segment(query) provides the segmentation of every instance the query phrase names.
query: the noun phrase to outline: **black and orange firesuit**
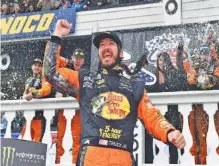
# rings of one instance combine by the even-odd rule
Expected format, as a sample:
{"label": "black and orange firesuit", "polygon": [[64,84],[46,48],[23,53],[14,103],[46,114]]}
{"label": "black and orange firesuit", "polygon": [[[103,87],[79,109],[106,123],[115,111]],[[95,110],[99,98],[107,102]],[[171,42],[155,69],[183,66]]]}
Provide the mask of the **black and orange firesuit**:
{"label": "black and orange firesuit", "polygon": [[133,164],[133,158],[132,154],[133,150],[133,142],[134,140],[133,131],[138,117],[151,134],[164,142],[167,142],[167,133],[175,129],[161,114],[151,103],[144,88],[144,84],[142,81],[130,79],[123,76],[121,68],[119,66],[109,70],[103,70],[97,73],[93,73],[87,70],[74,71],[67,68],[60,68],[60,61],[61,39],[53,36],[50,42],[48,42],[45,53],[44,62],[44,73],[48,81],[63,94],[75,97],[79,101],[82,127],[80,153],[78,158],[77,165],[100,165],[105,166],[113,165],[128,166]]}
{"label": "black and orange firesuit", "polygon": [[[50,84],[42,79],[41,74],[38,74],[34,76],[29,78],[28,78],[25,84],[25,87],[24,94],[31,93],[32,93],[33,98],[39,98],[52,97],[53,95],[53,94],[50,88]],[[36,112],[35,110],[35,115],[32,121],[31,122],[31,139],[34,141],[38,142],[42,142],[42,140],[45,130],[46,120],[44,116],[43,115],[43,110],[37,110]],[[22,137],[24,134],[25,128],[25,126],[23,131],[22,129]],[[44,87],[43,89],[40,87]]]}

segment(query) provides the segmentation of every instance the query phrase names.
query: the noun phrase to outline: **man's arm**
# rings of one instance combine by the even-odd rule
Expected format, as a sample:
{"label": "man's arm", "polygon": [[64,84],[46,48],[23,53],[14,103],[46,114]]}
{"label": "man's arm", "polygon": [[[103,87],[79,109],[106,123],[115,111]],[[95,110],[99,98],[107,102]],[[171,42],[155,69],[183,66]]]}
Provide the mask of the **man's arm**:
{"label": "man's arm", "polygon": [[50,83],[47,81],[45,77],[43,77],[41,88],[42,89],[37,89],[37,90],[34,88],[30,88],[29,90],[32,95],[33,98],[42,98],[46,96],[50,95],[51,91],[52,91],[52,87]]}
{"label": "man's arm", "polygon": [[175,130],[175,128],[167,121],[163,115],[161,115],[160,111],[153,106],[148,96],[147,95],[145,90],[142,98],[139,104],[138,109],[138,116],[139,118],[142,122],[145,127],[149,132],[151,134],[157,138],[158,139],[164,142],[167,142],[167,133],[172,130]]}
{"label": "man's arm", "polygon": [[[40,98],[50,95],[50,94],[52,91],[52,85],[47,81],[45,77],[43,77],[42,81],[42,85],[41,89],[36,90],[35,88],[30,88],[29,90],[32,94],[33,98]],[[56,62],[59,66],[59,68],[65,67],[69,64],[69,60],[61,56],[59,56],[56,61]]]}
{"label": "man's arm", "polygon": [[69,60],[61,56],[59,56],[59,59],[57,59],[60,69],[62,67],[66,67],[68,65],[69,61]]}
{"label": "man's arm", "polygon": [[44,65],[43,75],[45,76],[49,83],[51,83],[55,89],[56,89],[63,94],[64,94],[75,97],[75,98],[79,99],[79,79],[78,72],[65,68],[59,67],[63,65],[60,64],[61,55],[60,57],[61,43],[61,38],[60,38],[56,36],[52,36],[50,41],[47,44],[45,52],[44,62],[43,67]]}
{"label": "man's arm", "polygon": [[26,99],[28,101],[32,99],[32,94],[30,93],[28,93],[28,87],[26,85],[25,88],[23,95],[23,99]]}
{"label": "man's arm", "polygon": [[28,101],[32,99],[32,95],[29,91],[30,88],[33,81],[33,78],[30,78],[26,80],[25,87],[23,94],[23,99],[26,99]]}
{"label": "man's arm", "polygon": [[138,116],[139,118],[142,122],[145,127],[149,132],[151,134],[156,138],[162,141],[163,142],[168,143],[166,142],[173,143],[176,147],[180,148],[183,148],[185,145],[185,141],[183,135],[177,130],[167,121],[163,115],[161,115],[160,111],[153,106],[145,90],[144,91],[144,92],[141,100],[138,106]]}

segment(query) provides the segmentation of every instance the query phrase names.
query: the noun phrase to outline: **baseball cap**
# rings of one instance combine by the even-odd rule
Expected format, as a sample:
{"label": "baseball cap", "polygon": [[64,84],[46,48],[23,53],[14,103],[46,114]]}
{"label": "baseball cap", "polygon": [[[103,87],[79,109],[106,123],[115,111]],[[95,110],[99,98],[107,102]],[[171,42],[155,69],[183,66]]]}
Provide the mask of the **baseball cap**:
{"label": "baseball cap", "polygon": [[93,40],[93,44],[94,44],[96,48],[100,48],[99,47],[100,42],[102,39],[109,38],[116,42],[119,47],[122,48],[122,43],[120,39],[117,34],[118,33],[112,32],[100,32],[96,33],[96,35]]}
{"label": "baseball cap", "polygon": [[32,64],[38,63],[43,64],[42,60],[38,58],[37,58],[33,60]]}
{"label": "baseball cap", "polygon": [[77,57],[75,56],[82,58],[86,57],[85,56],[85,51],[82,49],[78,48],[74,50],[72,56],[74,56]]}

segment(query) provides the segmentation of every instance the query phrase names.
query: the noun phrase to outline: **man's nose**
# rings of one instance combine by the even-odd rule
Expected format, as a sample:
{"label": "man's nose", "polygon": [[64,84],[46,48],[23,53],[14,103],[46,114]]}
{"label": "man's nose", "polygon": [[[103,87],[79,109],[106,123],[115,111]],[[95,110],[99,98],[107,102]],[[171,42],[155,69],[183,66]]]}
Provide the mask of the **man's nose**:
{"label": "man's nose", "polygon": [[104,52],[109,52],[110,50],[108,46],[106,45],[104,49]]}

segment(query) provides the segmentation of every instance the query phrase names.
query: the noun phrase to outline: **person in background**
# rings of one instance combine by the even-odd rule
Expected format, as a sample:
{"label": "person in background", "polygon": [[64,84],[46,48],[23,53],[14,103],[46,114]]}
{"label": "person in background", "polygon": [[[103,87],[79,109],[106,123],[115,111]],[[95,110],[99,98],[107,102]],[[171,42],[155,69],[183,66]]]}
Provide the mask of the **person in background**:
{"label": "person in background", "polygon": [[20,134],[22,139],[23,138],[25,130],[26,120],[23,113],[25,112],[23,111],[16,111],[16,114],[14,119],[12,120],[11,125],[11,132],[12,138],[16,138],[15,139],[19,138]]}
{"label": "person in background", "polygon": [[212,89],[212,87],[215,87],[219,85],[219,62],[217,62],[216,58],[215,60],[216,56],[213,56],[212,52],[209,46],[207,45],[201,45],[198,51],[192,57],[192,66],[194,69],[193,75],[191,80],[194,80],[189,84],[194,84],[196,85],[198,89]]}
{"label": "person in background", "polygon": [[9,13],[7,14],[15,14],[15,8],[13,3],[10,3],[9,6]]}
{"label": "person in background", "polygon": [[[28,101],[32,100],[34,98],[41,98],[50,94],[50,90],[49,89],[46,91],[41,89],[42,83],[42,60],[38,58],[34,59],[31,66],[33,75],[29,78],[27,80],[25,84],[25,89],[22,97]],[[38,142],[42,142],[42,140],[45,130],[46,120],[44,116],[43,115],[43,110],[37,110],[36,112],[35,110],[35,115],[32,121],[31,122],[31,136],[32,140]],[[45,85],[42,86],[47,87],[49,84],[44,81],[43,82]]]}
{"label": "person in background", "polygon": [[0,123],[1,129],[1,138],[3,138],[6,132],[8,122],[6,118],[5,117],[5,112],[1,111],[1,125]]}
{"label": "person in background", "polygon": [[157,82],[156,84],[160,92],[161,91],[177,91],[188,90],[189,86],[189,84],[192,85],[196,84],[196,72],[194,68],[185,60],[184,55],[184,47],[183,42],[179,42],[177,49],[176,62],[176,68],[173,64],[170,57],[167,52],[162,52],[158,54],[157,59],[157,70],[156,74],[157,78]]}
{"label": "person in background", "polygon": [[[72,118],[71,127],[72,134],[73,140],[72,154],[73,158],[72,159],[72,163],[76,163],[80,148],[80,138],[81,132],[80,113],[80,109],[76,110],[75,116]],[[79,69],[83,67],[85,60],[85,51],[82,49],[78,48],[73,51],[72,57],[70,61],[64,58],[62,60],[60,64],[58,65],[65,67],[66,67],[72,70],[79,71]],[[59,110],[58,115],[58,125],[57,138],[58,136],[56,161],[57,164],[60,163],[60,157],[64,154],[64,150],[62,146],[62,143],[66,127],[66,119],[64,115],[64,110]],[[59,94],[58,92],[57,97],[63,97],[63,96],[60,92]]]}
{"label": "person in background", "polygon": [[34,6],[31,2],[28,7],[27,12],[34,12],[35,11]]}
{"label": "person in background", "polygon": [[14,3],[14,13],[16,14],[20,13],[20,7],[18,3]]}
{"label": "person in background", "polygon": [[[16,111],[16,115],[14,119],[12,120],[11,125],[11,138],[15,138],[15,139],[19,138],[20,134],[22,139],[23,138],[25,130],[25,126],[26,122],[25,117],[23,115],[23,111]],[[1,113],[1,138],[4,138],[6,132],[8,121],[5,117],[5,113],[3,110]]]}
{"label": "person in background", "polygon": [[8,6],[5,2],[5,4],[1,4],[1,16],[3,16],[7,15],[9,11],[8,10]]}
{"label": "person in background", "polygon": [[59,9],[64,9],[72,7],[71,6],[71,5],[70,1],[66,0],[60,0],[60,5]]}
{"label": "person in background", "polygon": [[54,8],[54,4],[52,0],[39,0],[38,4],[37,2],[37,7],[38,11],[51,10]]}
{"label": "person in background", "polygon": [[170,57],[167,52],[162,52],[157,55],[157,73],[156,71],[157,82],[156,84],[159,89],[161,89],[158,91],[173,91],[178,90],[178,79],[177,74],[178,74],[177,70],[173,65],[171,61]]}
{"label": "person in background", "polygon": [[54,0],[54,9],[57,10],[60,8],[61,4],[61,0]]}
{"label": "person in background", "polygon": [[87,5],[86,5],[84,0],[72,0],[71,8],[75,8],[77,10],[75,11],[80,11],[84,9],[84,10],[87,9]]}
{"label": "person in background", "polygon": [[26,12],[27,11],[30,1],[28,0],[23,0],[22,6],[23,4]]}
{"label": "person in background", "polygon": [[20,4],[20,13],[25,13],[26,11],[26,9],[24,4]]}

